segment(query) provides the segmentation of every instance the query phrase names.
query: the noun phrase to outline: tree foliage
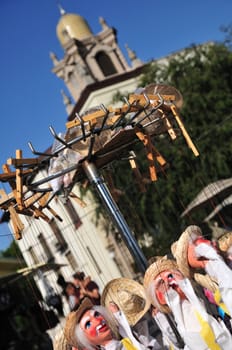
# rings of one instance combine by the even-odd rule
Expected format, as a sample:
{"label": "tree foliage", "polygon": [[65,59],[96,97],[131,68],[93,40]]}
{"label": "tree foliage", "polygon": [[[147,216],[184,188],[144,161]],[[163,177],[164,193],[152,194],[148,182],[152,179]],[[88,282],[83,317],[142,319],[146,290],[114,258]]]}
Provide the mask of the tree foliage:
{"label": "tree foliage", "polygon": [[[188,224],[198,224],[203,228],[202,221],[206,213],[203,209],[185,218],[181,218],[181,214],[189,203],[204,186],[214,181],[231,177],[232,163],[231,164],[232,144],[231,140],[232,124],[232,53],[229,46],[224,43],[211,44],[199,46],[191,46],[179,54],[169,58],[167,62],[160,64],[154,61],[146,67],[141,82],[141,86],[145,86],[152,82],[172,85],[180,91],[184,99],[184,104],[181,110],[181,117],[194,143],[200,152],[200,156],[196,158],[187,146],[182,135],[174,143],[167,134],[163,137],[156,137],[153,141],[156,147],[168,162],[169,167],[158,174],[158,181],[147,185],[146,193],[140,193],[128,163],[124,161],[118,162],[113,171],[115,185],[125,193],[119,197],[118,205],[129,225],[135,234],[136,238],[140,239],[146,232],[151,236],[153,243],[143,247],[146,257],[168,253],[171,244]],[[135,149],[141,172],[145,173],[148,178],[147,162],[143,148],[140,144],[136,144]]]}
{"label": "tree foliage", "polygon": [[6,258],[16,258],[23,259],[22,253],[21,252],[15,240],[13,240],[7,249],[3,250],[1,253],[2,256]]}

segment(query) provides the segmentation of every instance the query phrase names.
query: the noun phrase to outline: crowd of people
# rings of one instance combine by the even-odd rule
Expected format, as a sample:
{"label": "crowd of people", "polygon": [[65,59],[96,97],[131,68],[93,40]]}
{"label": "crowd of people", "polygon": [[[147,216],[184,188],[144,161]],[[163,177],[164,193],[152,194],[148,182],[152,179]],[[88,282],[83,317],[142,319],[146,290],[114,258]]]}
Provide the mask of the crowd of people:
{"label": "crowd of people", "polygon": [[101,295],[100,297],[99,287],[96,282],[92,280],[90,276],[86,277],[84,272],[78,270],[72,277],[72,281],[66,281],[61,274],[59,276],[57,282],[61,287],[63,291],[63,294],[67,300],[71,311],[76,310],[81,303],[84,298],[87,297],[91,300],[94,305],[100,305]]}
{"label": "crowd of people", "polygon": [[[122,277],[109,281],[100,295],[98,286],[82,273],[74,274],[73,281],[64,286],[68,298],[71,311],[67,317],[64,328],[54,341],[54,350],[95,350],[100,348],[106,350],[162,350],[228,350],[232,349],[232,252],[232,232],[226,233],[216,241],[206,239],[198,226],[191,225],[182,233],[177,241],[172,244],[167,255],[150,258],[142,282]],[[150,332],[149,320],[153,320],[159,329],[161,337],[157,337]]]}

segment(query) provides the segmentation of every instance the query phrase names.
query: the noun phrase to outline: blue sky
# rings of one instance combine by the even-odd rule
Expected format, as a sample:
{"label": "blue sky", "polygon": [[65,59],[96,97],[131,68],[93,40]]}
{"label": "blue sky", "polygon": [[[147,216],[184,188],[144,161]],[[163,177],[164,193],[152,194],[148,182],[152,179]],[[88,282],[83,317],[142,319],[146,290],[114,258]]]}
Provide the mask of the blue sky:
{"label": "blue sky", "polygon": [[[1,121],[0,158],[1,166],[9,157],[15,157],[15,149],[22,149],[24,157],[33,157],[27,144],[30,140],[36,149],[43,151],[52,143],[52,137],[49,131],[49,125],[53,126],[58,133],[65,130],[66,115],[60,92],[60,90],[65,88],[62,82],[51,72],[52,63],[49,57],[49,52],[54,52],[60,60],[63,56],[63,51],[56,36],[56,26],[60,17],[56,0],[0,0],[0,94],[1,98],[0,109]],[[224,36],[220,29],[221,25],[231,25],[232,0],[198,0],[192,1],[176,0],[154,1],[148,0],[119,0],[115,1],[97,0],[84,1],[70,0],[60,0],[59,2],[66,12],[77,13],[85,17],[94,33],[98,33],[101,29],[98,18],[104,17],[109,26],[116,27],[118,34],[118,43],[125,54],[125,44],[135,51],[137,55],[142,61],[146,62],[153,58],[159,58],[184,48],[192,44],[198,44],[213,40],[219,41],[223,40]],[[0,225],[0,250],[5,249],[13,239],[6,225]],[[6,189],[5,185],[0,184],[0,187]]]}

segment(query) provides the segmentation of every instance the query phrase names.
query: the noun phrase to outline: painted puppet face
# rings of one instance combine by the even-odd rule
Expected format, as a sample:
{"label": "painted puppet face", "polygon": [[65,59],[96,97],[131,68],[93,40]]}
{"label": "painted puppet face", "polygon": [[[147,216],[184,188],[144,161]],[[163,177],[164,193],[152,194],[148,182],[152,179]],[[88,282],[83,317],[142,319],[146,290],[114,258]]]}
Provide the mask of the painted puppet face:
{"label": "painted puppet face", "polygon": [[172,288],[173,289],[180,295],[181,299],[185,299],[186,298],[184,294],[180,288],[177,282],[183,279],[184,279],[184,277],[180,271],[176,270],[168,270],[161,272],[155,279],[155,290],[157,299],[161,305],[163,305],[167,304],[165,293],[170,289]]}
{"label": "painted puppet face", "polygon": [[91,309],[85,312],[82,317],[80,321],[80,327],[81,327],[90,343],[94,345],[104,345],[111,340],[112,340],[112,336],[111,331],[104,318],[98,311]]}
{"label": "painted puppet face", "polygon": [[188,251],[187,253],[188,257],[188,261],[189,265],[193,268],[202,268],[204,269],[206,264],[208,260],[203,257],[200,258],[196,256],[195,251],[195,247],[199,245],[201,243],[205,243],[209,245],[213,246],[212,242],[210,240],[206,240],[206,239],[200,236],[192,243],[189,243],[188,247]]}

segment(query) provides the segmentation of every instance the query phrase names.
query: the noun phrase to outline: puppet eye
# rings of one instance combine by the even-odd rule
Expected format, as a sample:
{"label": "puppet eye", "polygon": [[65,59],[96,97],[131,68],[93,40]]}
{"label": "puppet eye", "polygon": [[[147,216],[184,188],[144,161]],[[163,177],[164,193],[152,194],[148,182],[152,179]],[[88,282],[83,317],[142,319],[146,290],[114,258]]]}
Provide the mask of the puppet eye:
{"label": "puppet eye", "polygon": [[175,278],[174,277],[172,273],[171,273],[167,276],[168,278],[169,279]]}
{"label": "puppet eye", "polygon": [[89,329],[91,326],[91,321],[90,320],[86,322],[85,325],[85,329]]}
{"label": "puppet eye", "polygon": [[157,287],[159,287],[165,284],[165,281],[164,280],[160,278],[157,283]]}
{"label": "puppet eye", "polygon": [[97,311],[94,312],[94,317],[97,318],[102,315]]}

